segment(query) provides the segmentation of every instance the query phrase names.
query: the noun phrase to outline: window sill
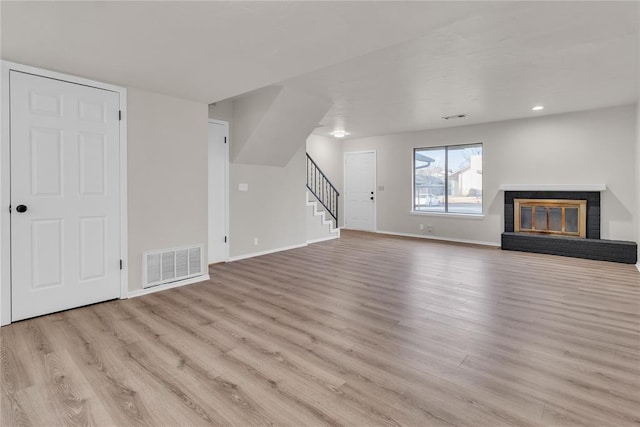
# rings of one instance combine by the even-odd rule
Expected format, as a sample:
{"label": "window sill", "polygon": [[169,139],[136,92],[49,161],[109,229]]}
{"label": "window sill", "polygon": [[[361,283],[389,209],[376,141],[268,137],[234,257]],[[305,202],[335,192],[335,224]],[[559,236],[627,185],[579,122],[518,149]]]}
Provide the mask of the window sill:
{"label": "window sill", "polygon": [[467,219],[480,220],[484,219],[484,214],[473,214],[451,213],[441,212],[419,211],[415,211],[413,210],[409,212],[411,215],[424,216],[430,216],[450,218],[458,218]]}

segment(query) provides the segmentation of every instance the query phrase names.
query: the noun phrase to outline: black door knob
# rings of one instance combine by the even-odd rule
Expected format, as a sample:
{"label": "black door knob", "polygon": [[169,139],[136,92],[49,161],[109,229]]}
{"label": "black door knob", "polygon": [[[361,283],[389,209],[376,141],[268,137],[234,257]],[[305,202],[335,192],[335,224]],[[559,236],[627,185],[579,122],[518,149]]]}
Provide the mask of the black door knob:
{"label": "black door knob", "polygon": [[19,205],[16,207],[16,211],[20,213],[23,213],[27,211],[27,206],[23,205]]}
{"label": "black door knob", "polygon": [[373,195],[372,197],[370,197],[371,200],[375,200],[374,199]]}

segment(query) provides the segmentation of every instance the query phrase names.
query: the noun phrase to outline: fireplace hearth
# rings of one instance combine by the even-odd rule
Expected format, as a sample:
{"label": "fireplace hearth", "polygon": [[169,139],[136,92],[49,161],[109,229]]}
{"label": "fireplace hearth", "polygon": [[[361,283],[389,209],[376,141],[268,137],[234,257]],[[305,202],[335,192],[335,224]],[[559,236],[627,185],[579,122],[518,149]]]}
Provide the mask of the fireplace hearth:
{"label": "fireplace hearth", "polygon": [[504,190],[504,232],[502,236],[502,249],[557,255],[634,264],[637,262],[637,246],[635,242],[617,241],[600,239],[600,230],[601,222],[600,191],[514,191]]}

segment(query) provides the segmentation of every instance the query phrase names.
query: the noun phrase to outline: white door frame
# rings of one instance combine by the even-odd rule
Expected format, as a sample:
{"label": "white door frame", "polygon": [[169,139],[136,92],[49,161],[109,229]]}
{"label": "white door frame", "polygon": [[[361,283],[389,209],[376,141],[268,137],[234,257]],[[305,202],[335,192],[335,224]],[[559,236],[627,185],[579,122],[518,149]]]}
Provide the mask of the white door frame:
{"label": "white door frame", "polygon": [[9,211],[11,182],[10,144],[10,88],[9,79],[10,71],[18,71],[39,76],[111,91],[119,94],[120,110],[122,114],[119,128],[120,176],[120,254],[123,265],[120,274],[120,299],[127,298],[128,290],[127,192],[127,93],[125,88],[78,77],[6,61],[0,61],[0,133],[1,137],[0,146],[0,325],[6,325],[11,323],[11,266],[10,215]]}
{"label": "white door frame", "polygon": [[[227,142],[225,145],[225,180],[224,184],[225,192],[225,216],[224,220],[225,224],[225,234],[227,237],[226,251],[224,259],[227,263],[229,259],[230,249],[229,251],[231,238],[230,235],[229,208],[229,165],[229,147],[230,143],[229,132],[229,122],[216,119],[208,119],[208,123],[223,125]],[[210,211],[208,208],[208,218],[209,220]],[[209,240],[208,242],[208,247],[211,245]],[[211,239],[210,234],[207,239]],[[211,168],[211,165],[207,166]]]}
{"label": "white door frame", "polygon": [[374,161],[373,163],[374,171],[374,216],[373,221],[374,223],[373,232],[377,232],[377,197],[378,199],[377,190],[377,155],[376,150],[365,150],[361,151],[352,151],[343,153],[343,186],[344,196],[343,205],[343,221],[346,227],[344,228],[350,229],[346,224],[347,214],[346,191],[346,183],[347,185],[346,176],[346,156],[349,154],[358,154],[373,153],[373,157]]}

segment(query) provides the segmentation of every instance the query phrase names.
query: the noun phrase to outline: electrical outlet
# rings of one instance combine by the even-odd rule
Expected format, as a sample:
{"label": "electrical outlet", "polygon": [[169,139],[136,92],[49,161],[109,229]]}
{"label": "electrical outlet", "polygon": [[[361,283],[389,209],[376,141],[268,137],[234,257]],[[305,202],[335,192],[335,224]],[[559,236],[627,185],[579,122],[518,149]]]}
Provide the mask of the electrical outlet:
{"label": "electrical outlet", "polygon": [[254,246],[257,246],[259,243],[259,241],[257,237],[254,237],[253,242]]}
{"label": "electrical outlet", "polygon": [[426,231],[428,232],[432,232],[433,230],[433,228],[431,224],[428,224],[426,227]]}
{"label": "electrical outlet", "polygon": [[425,226],[424,228],[424,224],[419,224],[419,230],[424,230]]}

